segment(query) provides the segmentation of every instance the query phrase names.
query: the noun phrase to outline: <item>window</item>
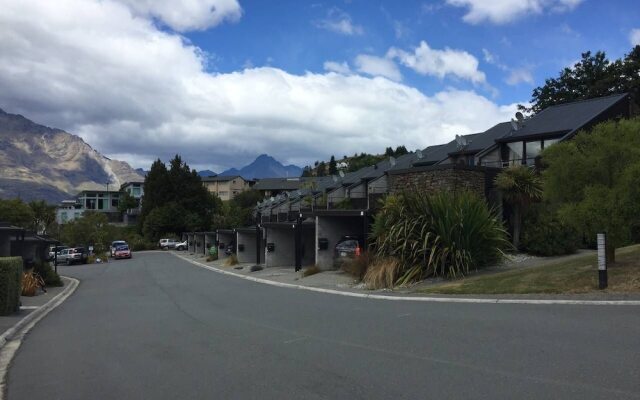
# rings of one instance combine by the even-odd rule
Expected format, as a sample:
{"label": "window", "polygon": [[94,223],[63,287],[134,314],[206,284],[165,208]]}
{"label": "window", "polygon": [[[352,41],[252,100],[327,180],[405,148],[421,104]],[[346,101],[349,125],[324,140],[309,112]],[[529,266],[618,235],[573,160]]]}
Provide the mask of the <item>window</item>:
{"label": "window", "polygon": [[523,142],[513,142],[511,143],[507,143],[508,155],[507,161],[508,160],[512,165],[516,162],[521,162],[521,161],[523,157]]}
{"label": "window", "polygon": [[560,139],[558,138],[554,139],[548,139],[544,140],[544,148],[546,148],[558,142],[559,142]]}
{"label": "window", "polygon": [[117,208],[119,203],[119,199],[117,198],[112,198],[111,201],[111,207]]}
{"label": "window", "polygon": [[542,141],[532,141],[530,142],[526,142],[526,163],[529,165],[533,165],[536,157],[539,156],[542,149]]}
{"label": "window", "polygon": [[98,208],[99,210],[103,210],[105,208],[104,205],[104,199],[100,198],[98,200]]}

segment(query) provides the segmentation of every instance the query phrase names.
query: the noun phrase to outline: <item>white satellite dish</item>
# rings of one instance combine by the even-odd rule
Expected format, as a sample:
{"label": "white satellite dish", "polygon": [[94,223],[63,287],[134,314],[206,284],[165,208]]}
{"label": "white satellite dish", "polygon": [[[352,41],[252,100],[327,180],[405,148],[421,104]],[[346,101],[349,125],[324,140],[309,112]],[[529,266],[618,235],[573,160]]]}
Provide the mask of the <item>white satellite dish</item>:
{"label": "white satellite dish", "polygon": [[458,148],[462,148],[468,144],[467,140],[464,136],[460,135],[456,135],[455,140],[457,144]]}
{"label": "white satellite dish", "polygon": [[344,178],[345,174],[343,171],[339,171],[339,174],[340,178]]}
{"label": "white satellite dish", "polygon": [[515,116],[517,120],[517,121],[522,123],[524,120],[524,116],[522,112],[518,111],[519,112],[516,112]]}
{"label": "white satellite dish", "polygon": [[515,131],[519,130],[519,126],[518,121],[517,121],[513,119],[509,122],[511,123],[512,130]]}
{"label": "white satellite dish", "polygon": [[418,159],[422,159],[424,156],[422,150],[418,149],[420,150],[416,150],[416,152],[415,152]]}
{"label": "white satellite dish", "polygon": [[396,161],[395,157],[391,156],[390,155],[389,160],[391,166],[395,166],[396,165]]}

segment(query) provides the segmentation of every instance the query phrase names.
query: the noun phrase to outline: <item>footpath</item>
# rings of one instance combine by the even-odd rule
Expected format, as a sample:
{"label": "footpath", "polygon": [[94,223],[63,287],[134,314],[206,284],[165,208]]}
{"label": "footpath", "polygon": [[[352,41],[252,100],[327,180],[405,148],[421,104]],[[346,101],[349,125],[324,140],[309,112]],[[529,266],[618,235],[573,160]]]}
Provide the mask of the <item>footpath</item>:
{"label": "footpath", "polygon": [[[426,285],[439,283],[426,281],[404,288],[368,290],[363,283],[343,271],[324,271],[304,278],[302,271],[297,272],[291,267],[273,267],[251,272],[251,268],[254,264],[245,264],[241,263],[233,266],[226,266],[224,262],[219,260],[207,262],[206,256],[173,251],[172,254],[193,264],[216,272],[265,284],[348,296],[390,300],[478,303],[525,304],[564,304],[587,305],[640,305],[640,295],[636,294],[594,293],[565,295],[559,294],[532,294],[516,295],[512,294],[498,295],[432,295],[416,293],[416,289],[422,288]],[[526,257],[519,259],[514,259],[502,266],[493,268],[493,270],[505,270],[517,268],[529,268],[557,261],[557,257],[546,259]]]}

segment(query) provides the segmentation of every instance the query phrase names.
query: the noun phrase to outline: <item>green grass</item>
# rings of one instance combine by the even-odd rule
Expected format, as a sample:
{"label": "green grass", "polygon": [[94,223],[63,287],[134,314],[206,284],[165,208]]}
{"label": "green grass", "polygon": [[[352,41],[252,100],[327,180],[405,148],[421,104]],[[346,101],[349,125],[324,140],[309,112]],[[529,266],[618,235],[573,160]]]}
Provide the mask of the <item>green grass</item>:
{"label": "green grass", "polygon": [[[518,294],[541,293],[585,293],[598,291],[598,277],[596,255],[588,255],[563,262],[559,262],[539,267],[534,267],[490,274],[453,281],[418,290],[418,292],[428,294]],[[616,264],[608,267],[608,279],[609,283],[608,292],[623,293],[640,293],[640,244],[616,250]]]}

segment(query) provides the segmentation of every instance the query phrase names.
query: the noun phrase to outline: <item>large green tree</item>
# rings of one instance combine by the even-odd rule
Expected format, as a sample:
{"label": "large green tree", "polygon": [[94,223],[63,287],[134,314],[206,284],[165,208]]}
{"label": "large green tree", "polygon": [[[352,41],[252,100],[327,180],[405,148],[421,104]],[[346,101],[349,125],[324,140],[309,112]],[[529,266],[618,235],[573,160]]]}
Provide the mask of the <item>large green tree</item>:
{"label": "large green tree", "polygon": [[336,161],[334,156],[332,155],[329,162],[328,167],[329,170],[328,171],[329,175],[336,175],[338,172]]}
{"label": "large green tree", "polygon": [[29,206],[20,199],[12,199],[6,200],[0,199],[0,221],[5,222],[27,229],[32,229],[34,218],[34,212]]}
{"label": "large green tree", "polygon": [[203,185],[201,179],[195,170],[191,170],[178,154],[169,163],[169,170],[160,159],[155,162],[145,180],[145,194],[142,202],[141,227],[146,237],[150,240],[155,240],[164,234],[170,233],[177,234],[184,231],[193,230],[209,230],[217,204],[214,197]]}
{"label": "large green tree", "polygon": [[32,229],[36,232],[42,234],[46,234],[51,226],[53,225],[56,219],[56,206],[48,204],[43,200],[36,201],[31,201],[29,205],[33,213]]}
{"label": "large green tree", "polygon": [[550,106],[585,99],[620,93],[631,92],[635,97],[637,103],[639,100],[638,95],[640,91],[640,45],[636,45],[625,57],[612,62],[607,58],[605,52],[599,51],[594,54],[590,52],[583,53],[581,59],[572,67],[567,67],[562,70],[557,78],[550,78],[545,80],[545,84],[532,90],[531,107],[519,106],[520,110],[537,113]]}
{"label": "large green tree", "polygon": [[607,254],[610,261],[615,262],[615,248],[631,243],[633,230],[640,227],[640,117],[629,120],[611,121],[597,125],[590,133],[581,132],[573,140],[560,143],[543,150],[543,159],[546,165],[543,175],[545,183],[544,192],[546,198],[558,206],[560,216],[564,222],[572,225],[590,239],[595,239],[596,233],[607,232]]}

